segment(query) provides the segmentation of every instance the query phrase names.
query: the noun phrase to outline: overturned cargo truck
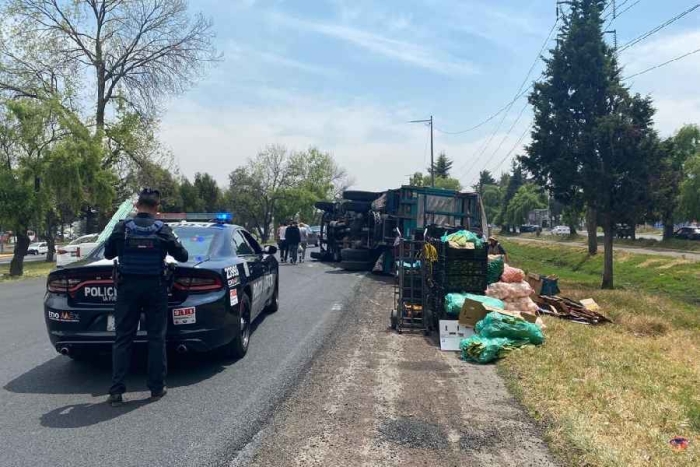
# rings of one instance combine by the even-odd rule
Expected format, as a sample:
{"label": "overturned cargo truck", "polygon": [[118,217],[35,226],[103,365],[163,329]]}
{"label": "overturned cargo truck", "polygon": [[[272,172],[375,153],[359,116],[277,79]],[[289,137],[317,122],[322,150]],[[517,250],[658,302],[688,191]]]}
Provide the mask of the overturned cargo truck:
{"label": "overturned cargo truck", "polygon": [[[320,251],[312,253],[312,257],[324,261],[339,262],[343,269],[357,271],[371,270],[389,272],[393,256],[392,249],[398,238],[411,239],[422,239],[425,229],[438,229],[451,230],[466,229],[488,236],[488,226],[480,195],[472,192],[463,192],[425,187],[403,186],[386,192],[344,191],[342,200],[318,202],[315,207],[322,212],[320,239]],[[380,257],[384,264],[377,264]]]}

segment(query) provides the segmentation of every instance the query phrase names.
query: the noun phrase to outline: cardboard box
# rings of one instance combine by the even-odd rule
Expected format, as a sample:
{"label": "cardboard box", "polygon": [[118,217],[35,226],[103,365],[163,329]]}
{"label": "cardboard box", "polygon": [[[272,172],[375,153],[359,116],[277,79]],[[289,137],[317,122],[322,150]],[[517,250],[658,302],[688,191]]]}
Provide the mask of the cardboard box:
{"label": "cardboard box", "polygon": [[500,309],[487,305],[475,300],[470,299],[466,299],[461,310],[458,321],[461,326],[473,327],[491,311],[501,311]]}
{"label": "cardboard box", "polygon": [[473,328],[460,325],[458,321],[450,320],[439,320],[440,342],[441,351],[458,351],[460,350],[459,346],[462,340],[475,334]]}
{"label": "cardboard box", "polygon": [[538,274],[528,273],[527,277],[527,281],[532,288],[533,288],[534,292],[531,296],[540,296],[543,284],[543,277]]}

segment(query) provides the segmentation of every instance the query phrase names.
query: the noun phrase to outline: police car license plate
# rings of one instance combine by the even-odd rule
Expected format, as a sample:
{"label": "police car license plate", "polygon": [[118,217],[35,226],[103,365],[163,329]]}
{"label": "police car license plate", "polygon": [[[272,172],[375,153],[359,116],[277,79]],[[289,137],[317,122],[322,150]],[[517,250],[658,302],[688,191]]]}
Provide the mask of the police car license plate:
{"label": "police car license plate", "polygon": [[[107,332],[115,332],[115,320],[114,316],[115,315],[109,314],[107,318]],[[141,326],[141,322],[144,318],[143,314],[142,313],[140,320],[139,319],[137,330],[139,330],[140,332]]]}

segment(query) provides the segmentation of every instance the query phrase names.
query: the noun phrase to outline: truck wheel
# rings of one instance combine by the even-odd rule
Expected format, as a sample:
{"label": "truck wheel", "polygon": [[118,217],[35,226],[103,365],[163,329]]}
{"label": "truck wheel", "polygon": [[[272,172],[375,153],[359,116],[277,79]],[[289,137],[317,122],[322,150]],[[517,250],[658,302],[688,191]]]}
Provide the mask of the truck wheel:
{"label": "truck wheel", "polygon": [[355,212],[362,213],[368,212],[371,208],[371,203],[362,201],[347,201],[343,203],[343,208],[347,211],[351,211]]}
{"label": "truck wheel", "polygon": [[343,199],[354,201],[372,202],[382,195],[379,193],[363,191],[348,190],[343,192]]}
{"label": "truck wheel", "polygon": [[363,261],[342,261],[340,264],[341,268],[350,271],[369,271],[371,265],[367,262]]}
{"label": "truck wheel", "polygon": [[354,262],[369,262],[371,259],[371,251],[367,249],[360,249],[348,248],[341,251],[341,256],[343,261]]}

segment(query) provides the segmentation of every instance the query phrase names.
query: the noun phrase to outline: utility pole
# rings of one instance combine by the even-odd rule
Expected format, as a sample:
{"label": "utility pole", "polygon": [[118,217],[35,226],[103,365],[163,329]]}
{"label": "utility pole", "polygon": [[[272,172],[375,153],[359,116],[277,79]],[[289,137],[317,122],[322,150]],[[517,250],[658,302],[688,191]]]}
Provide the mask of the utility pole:
{"label": "utility pole", "polygon": [[431,183],[431,187],[435,188],[434,163],[433,126],[433,117],[431,114],[430,119],[418,120],[411,121],[408,123],[425,123],[429,124],[430,128],[430,143],[431,163],[430,167]]}

